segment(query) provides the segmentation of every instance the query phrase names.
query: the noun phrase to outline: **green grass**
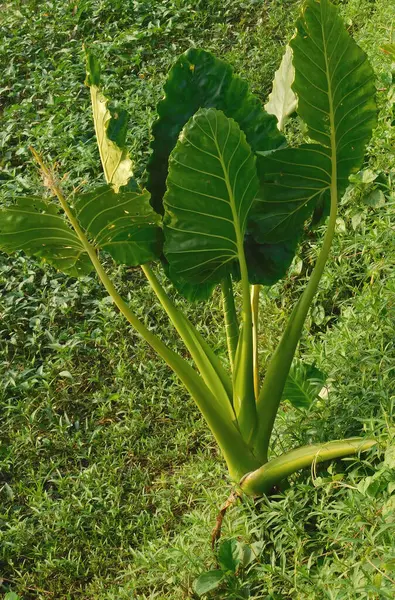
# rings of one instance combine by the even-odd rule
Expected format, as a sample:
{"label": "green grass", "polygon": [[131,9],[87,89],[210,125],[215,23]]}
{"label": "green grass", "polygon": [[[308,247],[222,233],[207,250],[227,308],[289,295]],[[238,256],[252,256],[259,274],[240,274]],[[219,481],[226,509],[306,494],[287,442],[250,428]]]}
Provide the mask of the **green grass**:
{"label": "green grass", "polygon": [[[16,591],[22,599],[193,599],[192,583],[198,574],[216,565],[208,540],[219,507],[229,492],[224,464],[195,406],[169,370],[125,324],[93,277],[75,281],[22,256],[0,256],[0,418],[0,592]],[[255,560],[213,597],[319,600],[392,599],[395,591],[395,467],[385,447],[394,440],[394,307],[393,244],[395,159],[393,152],[394,86],[390,59],[380,51],[380,44],[390,40],[393,9],[387,1],[352,0],[340,4],[351,32],[369,55],[377,74],[380,120],[364,165],[378,176],[373,182],[356,184],[342,202],[337,240],[298,353],[328,373],[330,396],[314,404],[307,415],[284,404],[277,422],[274,452],[299,444],[373,432],[383,444],[369,456],[322,466],[316,473],[300,473],[282,496],[232,508],[224,525],[224,539],[237,537],[253,548]],[[27,150],[30,143],[56,164],[68,190],[85,181],[88,186],[101,178],[84,79],[82,42],[95,48],[106,67],[105,82],[109,94],[129,110],[131,117],[128,142],[142,176],[149,142],[148,134],[167,69],[178,54],[192,45],[205,47],[232,62],[264,102],[300,2],[151,0],[126,3],[115,0],[83,0],[79,2],[13,2],[0,5],[0,63],[4,65],[0,105],[0,197],[7,203],[18,193],[42,193],[42,184]],[[286,281],[273,287],[261,298],[261,355],[263,364],[272,350],[316,256],[321,233],[312,231]],[[119,288],[140,317],[181,353],[182,348],[139,270],[109,267]],[[220,354],[226,350],[218,292],[208,304],[185,308]]]}

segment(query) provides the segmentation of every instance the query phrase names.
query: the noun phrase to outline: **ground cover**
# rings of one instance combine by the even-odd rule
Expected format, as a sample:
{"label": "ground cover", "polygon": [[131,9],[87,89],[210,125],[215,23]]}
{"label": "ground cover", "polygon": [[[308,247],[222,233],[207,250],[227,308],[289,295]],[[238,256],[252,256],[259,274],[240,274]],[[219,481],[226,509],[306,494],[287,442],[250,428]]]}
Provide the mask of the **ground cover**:
{"label": "ground cover", "polygon": [[[15,261],[1,255],[1,445],[2,499],[0,555],[3,592],[13,590],[23,598],[193,598],[191,583],[200,572],[216,565],[207,540],[218,506],[223,500],[224,468],[194,406],[168,370],[124,324],[92,277],[76,282],[21,256]],[[205,47],[226,58],[253,83],[254,90],[264,100],[299,3],[261,2],[135,2],[128,7],[105,1],[72,3],[24,2],[2,5],[0,55],[5,74],[1,99],[1,198],[8,203],[16,193],[43,189],[33,165],[27,166],[29,142],[58,163],[70,189],[86,180],[88,186],[101,176],[89,113],[81,43],[92,44],[108,66],[106,85],[111,97],[121,99],[131,113],[130,150],[148,146],[148,130],[165,72],[176,55],[193,44]],[[278,421],[277,447],[374,431],[384,442],[394,435],[392,415],[394,390],[393,357],[393,194],[390,172],[394,170],[392,122],[393,117],[391,63],[379,46],[390,40],[393,11],[386,2],[346,2],[342,8],[351,32],[369,55],[378,75],[380,122],[369,151],[364,175],[344,200],[334,253],[338,258],[325,275],[300,352],[328,372],[331,387],[329,398],[311,407],[307,427],[305,415],[285,405]],[[252,547],[254,560],[215,597],[286,598],[392,598],[394,590],[393,458],[374,453],[368,460],[342,462],[320,472],[298,476],[297,483],[283,497],[233,509],[226,523],[224,538],[238,538]],[[287,281],[267,292],[276,304],[262,300],[261,357],[267,357],[283,325],[285,308],[293,302],[317,251],[319,232],[302,249],[292,271],[293,290]],[[117,283],[138,314],[175,346],[180,347],[165,318],[137,269],[114,269]],[[214,325],[221,320],[219,296],[214,296],[212,306],[189,308],[190,313],[220,353],[225,351],[225,339],[213,339]],[[141,174],[145,155],[138,156]]]}

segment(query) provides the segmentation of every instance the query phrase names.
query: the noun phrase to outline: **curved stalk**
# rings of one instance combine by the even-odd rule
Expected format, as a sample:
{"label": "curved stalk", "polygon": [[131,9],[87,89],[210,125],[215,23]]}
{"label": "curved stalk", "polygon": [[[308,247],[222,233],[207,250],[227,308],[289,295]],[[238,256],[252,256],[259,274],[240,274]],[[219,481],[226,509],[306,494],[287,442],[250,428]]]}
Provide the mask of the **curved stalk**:
{"label": "curved stalk", "polygon": [[[244,250],[244,236],[239,222],[239,218],[234,201],[230,202],[235,227],[237,250],[240,268],[242,292],[242,320],[235,357],[233,377],[233,404],[240,431],[247,444],[251,444],[256,427],[256,408],[253,383],[253,372],[252,367],[253,363],[252,350],[252,315],[250,297],[250,288],[248,276],[248,270]],[[224,175],[229,198],[233,200],[233,188],[219,148],[218,152]]]}
{"label": "curved stalk", "polygon": [[269,493],[272,487],[300,469],[312,466],[316,463],[357,454],[360,452],[366,451],[378,443],[377,441],[368,439],[358,438],[349,438],[351,439],[331,441],[325,444],[319,444],[301,447],[291,451],[271,460],[241,480],[240,485],[242,491],[251,496],[259,496]]}
{"label": "curved stalk", "polygon": [[259,366],[258,343],[259,321],[259,296],[261,288],[260,284],[252,285],[251,296],[252,318],[252,327],[253,359],[253,370],[254,386],[255,398],[258,399],[259,395],[260,380],[259,375]]}
{"label": "curved stalk", "polygon": [[[162,305],[190,353],[196,365],[204,380],[213,393],[224,404],[224,410],[228,410],[230,417],[234,419],[232,407],[232,388],[230,379],[219,359],[203,340],[200,335],[185,316],[181,314],[167,296],[159,282],[148,265],[142,265],[142,269]],[[130,167],[131,163],[125,151],[109,140],[105,129],[102,123],[100,125],[99,110],[106,106],[107,100],[100,96],[98,85],[89,84],[91,94],[93,117],[97,142],[105,178],[108,184],[112,183],[114,172],[109,170],[109,165],[115,161],[110,161],[110,150],[129,167],[129,171],[123,175],[131,175]],[[119,192],[119,184],[114,191]],[[115,164],[118,169],[119,163]]]}
{"label": "curved stalk", "polygon": [[31,149],[47,180],[49,186],[57,197],[66,215],[90,258],[99,278],[115,304],[126,319],[177,375],[193,398],[201,411],[221,450],[232,478],[238,479],[253,468],[257,468],[257,463],[239,432],[237,425],[223,409],[222,405],[193,368],[188,363],[168,347],[139,320],[119,294],[100,262],[95,249],[89,241],[80,226],[59,186],[55,181],[51,173],[35,150]]}
{"label": "curved stalk", "polygon": [[230,409],[230,415],[233,421],[235,417],[232,407],[232,386],[231,381],[220,360],[201,335],[183,313],[179,310],[168,296],[149,265],[147,264],[140,266],[157,297],[190,353],[200,373],[206,384],[217,398],[223,403],[224,407]]}
{"label": "curved stalk", "polygon": [[237,347],[239,335],[239,326],[236,311],[231,276],[227,275],[221,282],[221,288],[223,300],[223,306],[228,352],[232,372],[234,368],[234,363]]}
{"label": "curved stalk", "polygon": [[325,55],[328,78],[328,94],[330,126],[331,164],[332,168],[331,175],[330,195],[331,201],[330,213],[328,225],[321,250],[309,281],[302,295],[291,314],[289,322],[278,346],[269,364],[264,382],[258,400],[257,407],[259,423],[254,445],[256,454],[265,462],[267,461],[270,438],[287,376],[295,353],[310,306],[315,295],[328,258],[335,231],[338,203],[337,180],[337,151],[335,113],[327,59]]}
{"label": "curved stalk", "polygon": [[263,461],[267,461],[267,456],[270,438],[287,376],[295,353],[310,306],[316,292],[327,260],[334,235],[337,215],[337,190],[333,196],[330,217],[322,248],[309,281],[301,297],[292,311],[289,321],[279,344],[270,360],[264,381],[257,402],[257,408],[259,419],[259,423],[255,441],[255,446],[257,454]]}

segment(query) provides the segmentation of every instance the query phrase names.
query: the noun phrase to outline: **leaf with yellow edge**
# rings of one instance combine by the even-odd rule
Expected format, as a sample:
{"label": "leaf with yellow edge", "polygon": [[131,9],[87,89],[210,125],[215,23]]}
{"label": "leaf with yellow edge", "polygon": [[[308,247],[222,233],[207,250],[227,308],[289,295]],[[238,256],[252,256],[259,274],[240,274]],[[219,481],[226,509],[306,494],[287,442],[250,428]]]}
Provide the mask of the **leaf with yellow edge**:
{"label": "leaf with yellow edge", "polygon": [[133,174],[132,167],[132,162],[124,145],[125,144],[128,120],[128,116],[125,110],[112,111],[108,106],[108,100],[101,91],[100,86],[100,67],[97,59],[91,54],[87,52],[86,59],[86,69],[87,73],[86,84],[90,89],[94,123],[98,147],[106,181],[113,186],[115,192],[117,193],[122,186],[126,186]]}

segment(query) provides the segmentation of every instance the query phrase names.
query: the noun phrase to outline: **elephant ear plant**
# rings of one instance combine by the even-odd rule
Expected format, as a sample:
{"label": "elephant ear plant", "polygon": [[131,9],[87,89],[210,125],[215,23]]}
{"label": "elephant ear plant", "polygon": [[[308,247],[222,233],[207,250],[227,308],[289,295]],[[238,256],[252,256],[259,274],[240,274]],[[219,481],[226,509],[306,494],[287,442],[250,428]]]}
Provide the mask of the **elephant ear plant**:
{"label": "elephant ear plant", "polygon": [[[295,471],[319,461],[347,456],[370,448],[376,441],[356,438],[298,448],[269,460],[269,444],[276,416],[303,326],[328,258],[336,224],[338,201],[347,187],[349,175],[359,170],[364,160],[364,150],[376,122],[374,74],[365,55],[348,34],[335,7],[327,0],[307,0],[279,72],[266,111],[244,81],[233,73],[232,67],[204,50],[192,49],[180,56],[170,71],[153,129],[152,153],[147,168],[147,189],[141,189],[132,178],[132,163],[125,148],[127,115],[112,112],[100,88],[100,71],[96,59],[88,54],[87,67],[97,141],[107,184],[85,193],[66,198],[52,173],[33,150],[55,198],[53,202],[33,197],[18,198],[15,204],[0,211],[0,248],[7,252],[22,250],[75,277],[82,276],[94,269],[119,310],[150,346],[167,362],[193,397],[216,440],[239,492],[254,496],[264,495]],[[316,222],[327,217],[327,226],[320,253],[307,285],[293,309],[280,342],[269,363],[261,386],[256,348],[258,286],[271,285],[286,275],[308,219]],[[134,314],[115,288],[101,261],[102,251],[110,254],[117,264],[140,266],[189,352],[195,366],[173,351]],[[209,298],[216,284],[222,289],[230,369],[226,367],[190,321],[172,302],[149,264],[157,260],[177,290],[189,300]],[[281,130],[288,113],[296,111],[307,127],[308,142],[289,148]],[[236,310],[233,285],[241,286],[241,306]]]}

